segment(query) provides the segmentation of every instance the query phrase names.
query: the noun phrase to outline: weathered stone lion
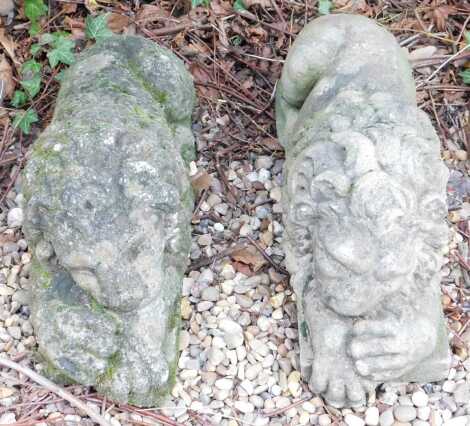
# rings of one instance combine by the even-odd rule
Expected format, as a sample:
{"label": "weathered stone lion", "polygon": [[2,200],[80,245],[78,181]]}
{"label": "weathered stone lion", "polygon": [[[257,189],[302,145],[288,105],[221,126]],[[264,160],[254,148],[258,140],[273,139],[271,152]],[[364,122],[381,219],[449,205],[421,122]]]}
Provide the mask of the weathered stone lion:
{"label": "weathered stone lion", "polygon": [[411,70],[402,51],[391,35],[372,21],[362,17],[349,15],[333,15],[317,19],[305,27],[290,50],[277,92],[277,121],[279,137],[286,149],[285,184],[283,197],[286,226],[285,248],[298,302],[302,373],[314,391],[322,394],[330,404],[337,406],[364,404],[367,393],[384,381],[434,381],[445,377],[449,359],[447,339],[440,303],[439,281],[444,249],[447,243],[445,189],[448,173],[440,158],[439,141],[427,116],[417,108]]}
{"label": "weathered stone lion", "polygon": [[41,353],[55,376],[93,386],[113,399],[145,406],[160,403],[172,388],[178,353],[180,290],[190,244],[190,227],[193,199],[185,164],[194,149],[190,121],[195,96],[192,80],[181,61],[170,52],[143,38],[115,36],[85,51],[68,71],[63,81],[52,122],[36,142],[24,175],[26,206],[25,233],[34,250],[32,317]]}

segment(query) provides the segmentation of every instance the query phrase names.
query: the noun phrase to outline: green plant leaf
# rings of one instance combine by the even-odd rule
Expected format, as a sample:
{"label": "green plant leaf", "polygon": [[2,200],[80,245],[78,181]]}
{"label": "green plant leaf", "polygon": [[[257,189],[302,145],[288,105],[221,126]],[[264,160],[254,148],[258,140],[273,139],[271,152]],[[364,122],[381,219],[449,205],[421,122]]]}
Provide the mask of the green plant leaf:
{"label": "green plant leaf", "polygon": [[322,15],[326,15],[330,13],[330,10],[332,5],[330,0],[319,0],[318,7],[319,13]]}
{"label": "green plant leaf", "polygon": [[465,32],[465,37],[467,46],[468,45],[470,45],[470,31],[466,31],[468,32]]}
{"label": "green plant leaf", "polygon": [[98,42],[113,35],[112,31],[108,28],[107,24],[107,20],[108,14],[103,14],[95,17],[88,16],[85,21],[85,34],[88,39],[93,39]]}
{"label": "green plant leaf", "polygon": [[12,99],[11,100],[11,105],[16,108],[19,108],[26,104],[28,100],[28,98],[25,92],[24,91],[16,90],[13,95]]}
{"label": "green plant leaf", "polygon": [[40,72],[41,68],[41,64],[36,61],[35,59],[30,59],[32,60],[29,60],[24,63],[23,64],[21,68],[21,73],[23,74],[30,73],[35,74]]}
{"label": "green plant leaf", "polygon": [[198,6],[203,6],[208,7],[210,4],[210,0],[191,0],[192,9]]}
{"label": "green plant leaf", "polygon": [[26,111],[21,111],[16,114],[13,121],[13,127],[21,129],[23,133],[28,134],[30,133],[31,125],[39,121],[38,115],[34,109],[29,109]]}
{"label": "green plant leaf", "polygon": [[36,21],[39,17],[43,16],[47,13],[48,9],[47,5],[41,0],[24,0],[24,11],[25,15],[28,19],[32,21]]}
{"label": "green plant leaf", "polygon": [[24,12],[26,17],[31,21],[30,32],[31,35],[35,35],[40,31],[40,27],[38,23],[38,19],[46,14],[48,10],[48,8],[45,3],[41,0],[24,0]]}
{"label": "green plant leaf", "polygon": [[459,73],[459,74],[462,78],[464,83],[468,85],[470,85],[470,69]]}
{"label": "green plant leaf", "polygon": [[243,1],[244,0],[235,0],[233,7],[234,11],[239,12],[246,11],[247,9]]}
{"label": "green plant leaf", "polygon": [[42,48],[40,44],[36,43],[35,43],[31,45],[30,51],[33,56],[34,56],[40,52],[41,48]]}
{"label": "green plant leaf", "polygon": [[74,51],[75,45],[75,41],[69,39],[70,33],[64,32],[56,32],[51,34],[47,34],[41,38],[41,43],[49,44],[52,48],[47,54],[48,59],[51,67],[52,68],[56,67],[59,63],[70,65],[75,62],[75,55]]}
{"label": "green plant leaf", "polygon": [[41,84],[41,78],[40,74],[35,74],[32,78],[25,80],[20,81],[21,86],[22,86],[28,95],[31,99],[38,94]]}

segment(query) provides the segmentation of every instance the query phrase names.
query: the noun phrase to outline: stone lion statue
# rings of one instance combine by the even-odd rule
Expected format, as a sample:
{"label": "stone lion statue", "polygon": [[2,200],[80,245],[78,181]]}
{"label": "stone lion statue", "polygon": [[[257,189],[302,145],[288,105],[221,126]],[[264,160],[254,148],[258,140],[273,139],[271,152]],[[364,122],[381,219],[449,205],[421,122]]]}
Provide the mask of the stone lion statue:
{"label": "stone lion statue", "polygon": [[159,404],[172,388],[177,361],[180,312],[180,290],[190,244],[190,227],[193,199],[185,164],[194,150],[190,124],[195,95],[192,80],[181,61],[170,52],[141,37],[114,36],[83,52],[63,80],[52,122],[36,142],[24,174],[24,192],[26,200],[26,220],[24,231],[34,251],[32,317],[41,353],[54,377],[95,386],[114,400],[145,406]]}
{"label": "stone lion statue", "polygon": [[322,394],[330,405],[340,407],[364,404],[368,393],[380,383],[390,381],[433,381],[446,377],[449,359],[447,337],[440,303],[439,274],[447,241],[445,188],[449,172],[440,160],[439,141],[427,116],[417,108],[412,73],[405,56],[391,34],[367,18],[350,15],[331,15],[316,19],[303,29],[289,52],[277,90],[276,108],[279,137],[286,150],[285,183],[283,197],[286,226],[285,246],[292,285],[297,296],[302,373],[313,391]]}

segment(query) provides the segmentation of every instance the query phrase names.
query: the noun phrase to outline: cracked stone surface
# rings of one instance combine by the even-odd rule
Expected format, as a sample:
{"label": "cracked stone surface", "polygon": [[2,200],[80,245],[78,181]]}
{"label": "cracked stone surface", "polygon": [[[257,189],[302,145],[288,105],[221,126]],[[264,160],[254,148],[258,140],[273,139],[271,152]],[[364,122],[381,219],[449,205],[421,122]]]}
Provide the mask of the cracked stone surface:
{"label": "cracked stone surface", "polygon": [[278,134],[286,150],[285,179],[283,203],[285,225],[284,246],[293,287],[297,296],[301,372],[313,391],[322,394],[331,405],[338,407],[364,405],[367,394],[384,382],[435,381],[446,377],[449,365],[449,352],[439,293],[440,271],[448,238],[445,190],[449,172],[440,159],[439,140],[427,116],[416,107],[415,90],[411,70],[405,55],[391,34],[367,18],[351,15],[331,15],[316,19],[304,28],[289,51],[277,92],[276,107]]}
{"label": "cracked stone surface", "polygon": [[24,174],[25,215],[23,229],[33,253],[31,316],[40,352],[47,362],[50,375],[61,381],[92,385],[114,400],[144,406],[161,404],[173,387],[178,353],[178,337],[180,326],[180,292],[190,244],[190,224],[193,205],[193,196],[186,168],[194,156],[193,137],[190,127],[195,94],[192,79],[181,61],[169,51],[141,37],[114,36],[83,52],[64,77],[52,122],[36,142]]}

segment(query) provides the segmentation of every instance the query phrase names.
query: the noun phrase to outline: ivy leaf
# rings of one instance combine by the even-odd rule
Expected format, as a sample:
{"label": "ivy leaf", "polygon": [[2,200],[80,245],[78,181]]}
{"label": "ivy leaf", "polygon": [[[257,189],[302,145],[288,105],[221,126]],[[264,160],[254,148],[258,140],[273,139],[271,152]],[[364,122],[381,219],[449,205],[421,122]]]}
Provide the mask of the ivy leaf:
{"label": "ivy leaf", "polygon": [[198,6],[204,6],[208,7],[210,4],[210,0],[191,0],[192,9]]}
{"label": "ivy leaf", "polygon": [[16,90],[13,95],[11,102],[12,106],[16,108],[19,108],[26,104],[28,100],[28,98],[25,92],[18,90]]}
{"label": "ivy leaf", "polygon": [[30,73],[33,74],[39,73],[41,69],[41,64],[36,61],[35,59],[30,59],[32,60],[29,60],[24,63],[23,64],[21,68],[21,73],[24,74]]}
{"label": "ivy leaf", "polygon": [[318,9],[320,14],[322,15],[326,15],[330,13],[330,10],[332,5],[330,0],[319,0],[319,4]]}
{"label": "ivy leaf", "polygon": [[27,80],[24,80],[20,81],[21,86],[23,87],[30,98],[34,98],[38,93],[40,89],[41,83],[41,78],[40,74],[36,74],[31,78]]}
{"label": "ivy leaf", "polygon": [[38,19],[46,14],[49,8],[44,4],[43,0],[25,0],[24,5],[24,13],[27,18],[31,21],[30,34],[33,35],[37,34],[40,30],[40,27],[38,23]]}
{"label": "ivy leaf", "polygon": [[470,69],[468,70],[466,70],[458,74],[462,77],[464,83],[468,85],[470,85]]}
{"label": "ivy leaf", "polygon": [[108,14],[104,14],[94,17],[88,16],[85,21],[85,34],[88,39],[93,39],[98,42],[113,35],[112,31],[108,28],[107,23]]}
{"label": "ivy leaf", "polygon": [[31,45],[30,51],[33,56],[34,56],[39,53],[39,52],[41,49],[42,48],[40,44],[36,43],[35,43]]}
{"label": "ivy leaf", "polygon": [[13,125],[14,129],[20,128],[24,134],[30,134],[31,125],[39,121],[38,115],[34,109],[29,109],[26,111],[21,111],[16,114],[13,121]]}
{"label": "ivy leaf", "polygon": [[62,64],[71,65],[75,62],[75,54],[73,50],[75,49],[75,41],[71,40],[67,38],[70,34],[62,32],[53,33],[51,38],[46,39],[47,43],[52,45],[52,49],[47,53],[47,59],[49,59],[49,64],[51,68],[55,68],[58,64]]}
{"label": "ivy leaf", "polygon": [[242,12],[247,10],[247,9],[243,1],[244,0],[236,0],[233,5],[233,7],[234,11],[238,12]]}

